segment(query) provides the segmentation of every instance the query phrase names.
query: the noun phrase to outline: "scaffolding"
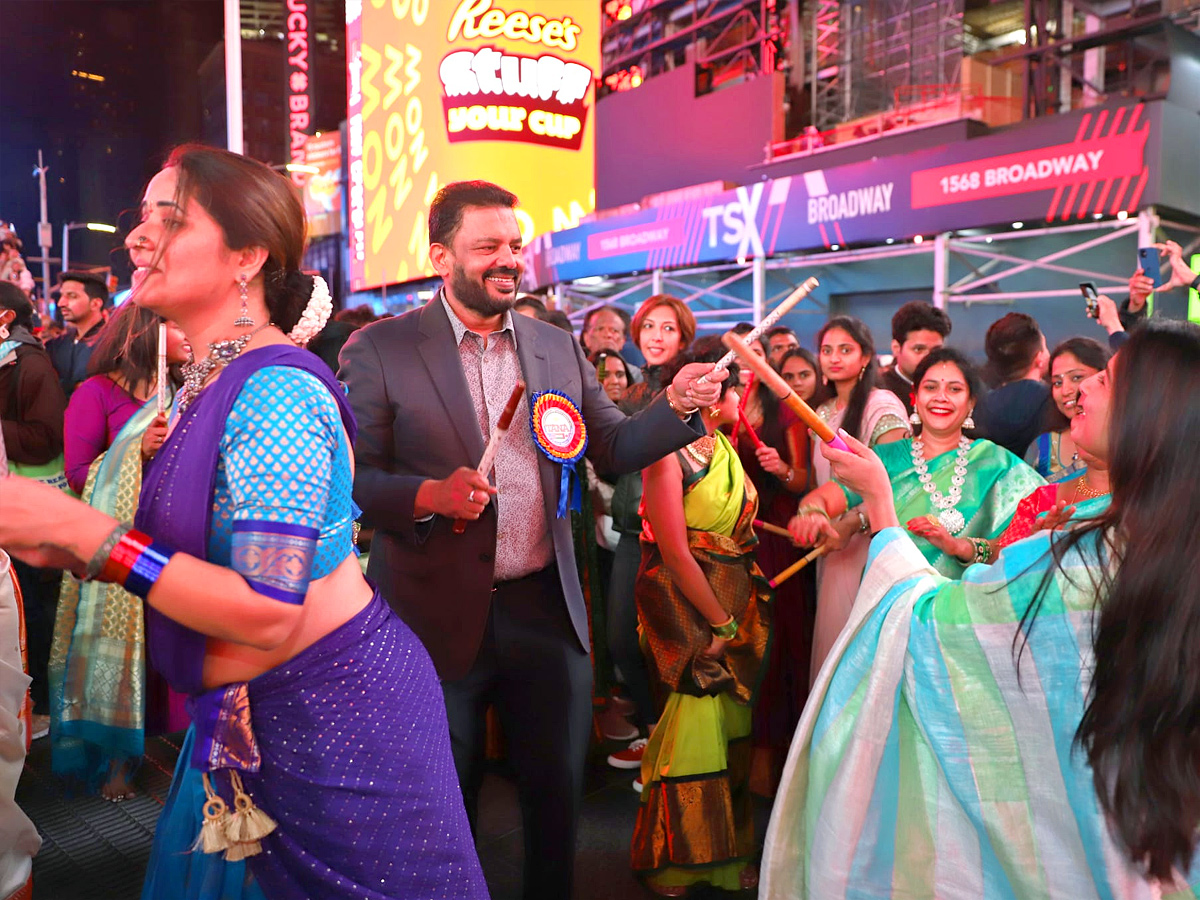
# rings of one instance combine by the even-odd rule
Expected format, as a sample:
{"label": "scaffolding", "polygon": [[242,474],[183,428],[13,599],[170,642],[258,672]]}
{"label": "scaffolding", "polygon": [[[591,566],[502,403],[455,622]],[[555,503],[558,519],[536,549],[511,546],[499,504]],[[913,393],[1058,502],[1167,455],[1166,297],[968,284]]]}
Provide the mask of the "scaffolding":
{"label": "scaffolding", "polygon": [[956,84],[961,81],[964,0],[867,0],[863,2],[840,2],[836,0],[819,0],[805,4],[805,21],[801,31],[806,41],[811,124],[820,132],[889,110],[904,90],[923,84]]}

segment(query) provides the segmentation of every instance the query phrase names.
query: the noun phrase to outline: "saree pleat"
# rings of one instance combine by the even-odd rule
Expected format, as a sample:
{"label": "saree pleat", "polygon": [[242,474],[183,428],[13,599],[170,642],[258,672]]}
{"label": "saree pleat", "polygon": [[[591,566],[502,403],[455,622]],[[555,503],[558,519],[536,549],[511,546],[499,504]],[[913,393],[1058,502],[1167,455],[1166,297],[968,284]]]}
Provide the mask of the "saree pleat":
{"label": "saree pleat", "polygon": [[703,477],[686,488],[684,506],[689,548],[724,609],[738,622],[738,631],[718,659],[702,654],[711,642],[711,627],[677,587],[651,535],[643,534],[643,560],[637,587],[639,626],[651,674],[665,699],[659,722],[642,757],[644,791],[631,846],[631,864],[636,873],[659,885],[683,885],[702,882],[729,889],[738,889],[740,873],[755,851],[749,784],[751,708],[770,651],[770,589],[752,558],[756,540],[752,526],[758,499],[729,443],[718,434],[712,462]]}

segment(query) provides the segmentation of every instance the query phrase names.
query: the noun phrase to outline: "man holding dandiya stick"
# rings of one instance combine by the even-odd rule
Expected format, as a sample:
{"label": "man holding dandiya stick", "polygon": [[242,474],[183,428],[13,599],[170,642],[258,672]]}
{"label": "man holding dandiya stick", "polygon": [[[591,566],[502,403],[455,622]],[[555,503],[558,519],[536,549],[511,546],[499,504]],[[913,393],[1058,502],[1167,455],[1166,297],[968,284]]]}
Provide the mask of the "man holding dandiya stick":
{"label": "man holding dandiya stick", "polygon": [[[586,453],[598,469],[615,473],[636,471],[705,434],[697,410],[718,400],[721,384],[698,383],[714,367],[701,363],[683,368],[663,396],[629,419],[608,398],[572,335],[537,320],[511,313],[524,269],[514,195],[490,182],[472,181],[445,185],[429,207],[430,261],[444,284],[430,304],[401,316],[356,331],[342,351],[340,373],[359,425],[354,496],[376,533],[368,570],[389,602],[426,644],[442,678],[456,765],[473,829],[484,754],[484,711],[493,702],[500,714],[518,785],[525,831],[525,898],[569,898],[585,756],[591,729],[591,680],[587,612],[578,579],[568,509],[580,490],[574,468]],[[528,385],[506,436],[500,441],[491,478],[476,468],[518,380]],[[455,519],[467,520],[462,535],[452,530]]]}

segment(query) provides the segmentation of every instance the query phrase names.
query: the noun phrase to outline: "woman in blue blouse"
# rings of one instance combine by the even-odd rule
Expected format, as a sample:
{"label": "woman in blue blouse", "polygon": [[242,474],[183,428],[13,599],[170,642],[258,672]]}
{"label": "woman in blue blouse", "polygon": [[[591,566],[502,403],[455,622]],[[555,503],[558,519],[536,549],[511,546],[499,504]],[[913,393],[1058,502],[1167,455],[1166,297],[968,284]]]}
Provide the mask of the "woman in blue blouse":
{"label": "woman in blue blouse", "polygon": [[[145,475],[135,532],[103,514],[20,478],[0,483],[0,543],[39,564],[63,566],[84,577],[117,582],[146,600],[148,655],[175,689],[189,694],[190,728],[157,833],[144,898],[487,897],[453,768],[443,700],[434,669],[422,645],[363,578],[353,551],[352,455],[354,423],[339,387],[320,360],[299,348],[321,328],[329,310],[327,287],[299,271],[304,239],[303,211],[289,182],[257,162],[223,151],[190,146],[178,148],[145,191],[141,222],[129,236],[135,301],[177,322],[204,358],[186,367],[167,438]],[[29,534],[54,543],[34,546]]]}

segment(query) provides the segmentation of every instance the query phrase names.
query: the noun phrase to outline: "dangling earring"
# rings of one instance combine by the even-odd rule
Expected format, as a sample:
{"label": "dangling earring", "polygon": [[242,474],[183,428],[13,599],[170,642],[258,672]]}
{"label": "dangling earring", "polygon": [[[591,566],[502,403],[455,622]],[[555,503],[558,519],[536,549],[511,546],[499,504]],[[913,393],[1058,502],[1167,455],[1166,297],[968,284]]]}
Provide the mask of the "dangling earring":
{"label": "dangling earring", "polygon": [[7,324],[0,324],[0,341],[4,341],[8,338],[10,333]]}
{"label": "dangling earring", "polygon": [[963,422],[962,429],[967,430],[971,430],[975,429],[976,425],[972,415],[973,411],[968,413],[968,415]]}
{"label": "dangling earring", "polygon": [[915,410],[910,414],[909,419],[910,423],[914,426],[917,426],[921,424],[921,420],[919,415]]}
{"label": "dangling earring", "polygon": [[238,285],[241,303],[241,308],[240,315],[234,320],[234,326],[240,328],[245,328],[253,326],[256,323],[250,315],[248,307],[248,282],[247,277],[244,273],[239,276]]}
{"label": "dangling earring", "polygon": [[719,406],[710,407],[708,414],[710,418],[715,419],[720,415],[721,410]]}

